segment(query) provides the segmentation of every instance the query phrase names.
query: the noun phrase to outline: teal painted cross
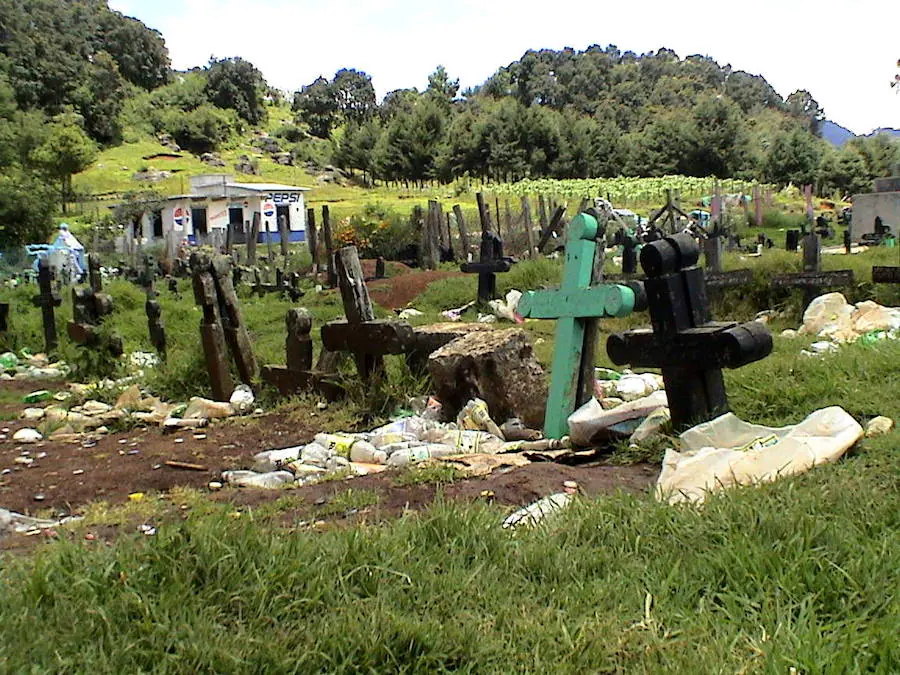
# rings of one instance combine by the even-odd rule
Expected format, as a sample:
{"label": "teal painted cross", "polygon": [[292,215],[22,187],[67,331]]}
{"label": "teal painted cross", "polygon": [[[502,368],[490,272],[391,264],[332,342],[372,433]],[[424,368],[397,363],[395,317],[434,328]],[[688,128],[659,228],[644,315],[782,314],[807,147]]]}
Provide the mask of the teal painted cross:
{"label": "teal painted cross", "polygon": [[517,310],[522,317],[557,320],[554,351],[551,369],[551,382],[545,417],[544,432],[547,437],[560,438],[568,433],[567,418],[576,408],[582,359],[593,359],[593,354],[584,354],[586,320],[593,318],[626,316],[632,312],[635,304],[635,293],[631,288],[619,285],[591,285],[598,224],[593,216],[582,212],[569,223],[565,251],[565,261],[562,285],[558,290],[529,291],[520,298]]}

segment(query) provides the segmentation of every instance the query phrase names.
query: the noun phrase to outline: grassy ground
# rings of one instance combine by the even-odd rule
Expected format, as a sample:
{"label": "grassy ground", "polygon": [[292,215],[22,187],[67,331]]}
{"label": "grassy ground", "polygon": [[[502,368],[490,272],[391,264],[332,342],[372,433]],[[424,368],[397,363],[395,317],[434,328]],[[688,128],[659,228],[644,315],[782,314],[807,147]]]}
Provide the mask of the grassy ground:
{"label": "grassy ground", "polygon": [[[50,543],[33,556],[1,558],[0,581],[6,601],[0,605],[0,671],[7,672],[535,672],[896,672],[900,665],[900,602],[893,590],[900,581],[900,457],[895,433],[862,442],[844,461],[777,484],[731,491],[710,500],[704,508],[660,506],[650,495],[585,500],[537,531],[509,534],[498,527],[505,513],[480,503],[467,506],[439,502],[426,514],[410,514],[388,524],[317,530],[285,523],[279,505],[242,510],[192,494],[131,505],[131,516],[152,522],[164,505],[182,515],[161,525],[156,536],[123,534],[113,546],[76,539]],[[732,408],[743,418],[772,426],[798,422],[815,409],[840,404],[861,422],[880,414],[900,419],[900,343],[851,346],[820,360],[798,354],[811,340],[776,338],[772,357],[725,375]],[[163,292],[163,313],[174,346],[170,363],[151,382],[165,392],[185,394],[204,379],[195,332],[200,318],[184,281],[181,301]],[[798,256],[776,253],[755,261],[728,257],[726,267],[753,266],[759,286],[724,297],[715,318],[748,318],[762,305],[784,310],[773,331],[798,325],[797,297],[769,296],[762,281],[774,271],[799,266]],[[283,315],[291,303],[273,296],[252,300],[245,295],[244,311],[260,361],[283,362]],[[111,323],[131,347],[147,346],[141,293],[127,283],[108,284],[119,308]],[[852,265],[862,283],[848,293],[854,301],[872,297],[898,305],[897,290],[865,283],[872,263],[894,263],[894,251],[879,250],[858,257],[824,257],[826,269]],[[470,276],[436,282],[414,303],[432,321],[439,311],[474,298],[475,280]],[[559,280],[560,263],[546,260],[520,264],[501,278],[501,287],[534,288]],[[26,303],[32,289],[18,291],[13,308],[16,346],[35,346],[38,313]],[[318,295],[311,291],[302,301],[319,321],[340,315],[336,294]],[[552,348],[553,322],[528,322],[540,358],[546,365]],[[364,508],[372,503],[372,493],[348,492],[333,508]],[[97,506],[76,532],[122,519]],[[606,331],[646,322],[646,314],[603,324]]]}
{"label": "grassy ground", "polygon": [[[323,533],[283,525],[277,504],[256,512],[176,494],[172,502],[191,505],[184,520],[160,526],[157,536],[124,536],[113,546],[75,540],[50,544],[31,558],[6,558],[0,578],[7,601],[0,605],[0,668],[7,672],[444,672],[790,672],[897,672],[900,604],[894,591],[900,579],[896,558],[900,544],[900,467],[895,434],[862,443],[846,460],[773,485],[732,491],[709,501],[703,509],[659,505],[649,496],[587,499],[538,530],[511,535],[498,527],[504,513],[483,505],[436,504],[430,511],[385,525],[333,529]],[[849,348],[822,361],[799,358],[799,343],[778,339],[774,356],[728,375],[728,388],[736,412],[763,423],[796,422],[815,408],[838,403],[861,419],[877,414],[900,415],[896,396],[884,396],[900,384],[900,344]],[[371,505],[371,495],[349,493],[335,509]]]}

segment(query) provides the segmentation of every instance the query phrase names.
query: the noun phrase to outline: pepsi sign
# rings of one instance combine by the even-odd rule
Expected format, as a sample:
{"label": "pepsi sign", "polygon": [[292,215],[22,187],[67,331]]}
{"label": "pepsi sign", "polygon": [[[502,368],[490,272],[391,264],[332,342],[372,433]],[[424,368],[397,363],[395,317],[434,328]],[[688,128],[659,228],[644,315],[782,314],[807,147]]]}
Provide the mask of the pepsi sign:
{"label": "pepsi sign", "polygon": [[174,223],[178,226],[182,226],[185,220],[185,210],[181,207],[177,207],[174,211]]}
{"label": "pepsi sign", "polygon": [[272,217],[275,213],[275,206],[271,203],[267,202],[263,204],[263,215],[266,217]]}

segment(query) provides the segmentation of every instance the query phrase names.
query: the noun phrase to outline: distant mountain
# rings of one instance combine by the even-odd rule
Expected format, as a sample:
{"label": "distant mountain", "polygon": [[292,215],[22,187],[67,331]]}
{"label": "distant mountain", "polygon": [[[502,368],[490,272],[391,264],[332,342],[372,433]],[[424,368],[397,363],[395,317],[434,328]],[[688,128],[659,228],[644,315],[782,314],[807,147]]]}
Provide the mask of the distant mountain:
{"label": "distant mountain", "polygon": [[893,136],[900,136],[900,129],[888,128],[877,128],[867,136],[875,136],[881,134],[885,134]]}
{"label": "distant mountain", "polygon": [[[836,146],[840,147],[851,139],[857,136],[849,130],[830,120],[825,120],[821,126],[821,137]],[[894,136],[900,136],[900,129],[888,128],[877,128],[865,136],[872,137],[882,134]]]}
{"label": "distant mountain", "polygon": [[855,134],[849,130],[830,120],[826,120],[820,125],[821,137],[836,146],[840,147],[849,140],[855,137]]}

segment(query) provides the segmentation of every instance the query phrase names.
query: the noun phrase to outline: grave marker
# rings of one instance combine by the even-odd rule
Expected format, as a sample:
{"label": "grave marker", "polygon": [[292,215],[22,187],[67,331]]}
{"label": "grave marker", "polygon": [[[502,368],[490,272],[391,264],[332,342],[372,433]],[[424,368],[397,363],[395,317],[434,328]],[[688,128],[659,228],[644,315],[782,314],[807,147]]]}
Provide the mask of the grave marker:
{"label": "grave marker", "polygon": [[[73,308],[73,320],[67,324],[67,332],[70,339],[77,344],[88,347],[96,347],[101,346],[101,338],[97,329],[105,317],[113,312],[113,301],[111,296],[102,292],[102,280],[99,261],[94,254],[89,254],[87,260],[89,272],[88,276],[91,284],[87,289],[72,288]],[[108,336],[102,346],[115,356],[119,356],[125,351],[121,338],[117,336]]]}
{"label": "grave marker", "polygon": [[161,307],[158,301],[158,293],[155,288],[155,286],[151,281],[151,285],[147,289],[147,297],[145,303],[145,311],[148,321],[148,330],[151,343],[157,351],[161,358],[165,359],[167,346],[165,328],[164,324],[161,319]]}
{"label": "grave marker", "polygon": [[706,285],[707,289],[719,289],[753,284],[753,275],[751,269],[741,269],[724,272],[722,261],[724,250],[724,241],[721,235],[713,233],[703,240],[703,249],[705,262],[704,271]]}
{"label": "grave marker", "polygon": [[0,304],[0,333],[7,332],[8,330],[8,320],[10,304],[8,303],[4,302]]}
{"label": "grave marker", "polygon": [[544,430],[547,437],[560,438],[567,433],[567,418],[576,408],[584,370],[583,363],[589,361],[593,366],[593,354],[585,350],[586,324],[591,318],[627,316],[639,301],[633,288],[619,285],[603,285],[591,286],[598,229],[597,220],[589,214],[581,213],[568,226],[565,263],[561,288],[555,290],[526,292],[519,301],[518,312],[523,317],[557,320],[555,343],[551,372],[551,383],[546,409]]}
{"label": "grave marker", "polygon": [[715,322],[711,320],[702,269],[696,266],[699,256],[699,247],[690,235],[679,234],[647,244],[641,251],[641,264],[646,276],[645,284],[652,329],[637,329],[611,336],[607,342],[607,353],[614,364],[643,368],[661,368],[674,427],[681,430],[727,411],[728,405],[721,369],[739,367],[764,358],[772,351],[772,337],[763,323],[751,322],[742,324]]}
{"label": "grave marker", "polygon": [[821,292],[823,288],[851,286],[855,283],[855,278],[852,270],[821,271],[821,242],[818,234],[811,233],[804,236],[803,241],[803,272],[791,274],[778,275],[772,278],[771,285],[775,288],[804,288],[803,308],[807,307]]}
{"label": "grave marker", "polygon": [[389,320],[375,320],[374,312],[365,282],[356,247],[350,246],[338,250],[336,257],[336,273],[347,320],[330,322],[320,329],[324,348],[332,352],[351,352],[354,356],[359,373],[364,380],[383,373],[383,356],[389,354],[402,354],[408,352],[413,342],[413,331],[411,326],[405,322]]}
{"label": "grave marker", "polygon": [[479,262],[464,262],[460,267],[460,272],[478,274],[477,298],[479,303],[485,304],[496,297],[496,274],[508,272],[513,264],[513,259],[503,255],[503,243],[501,238],[489,229],[490,225],[489,219],[482,221],[482,232]]}
{"label": "grave marker", "polygon": [[261,376],[264,381],[278,390],[281,395],[288,396],[312,389],[321,393],[329,400],[335,400],[343,396],[344,390],[335,379],[336,364],[328,351],[322,350],[318,365],[313,370],[313,346],[310,334],[312,327],[312,317],[305,308],[296,308],[288,311],[286,315],[286,338],[285,342],[286,358],[286,366],[267,365],[262,368]]}
{"label": "grave marker", "polygon": [[45,342],[45,351],[49,353],[55,350],[58,344],[54,309],[61,305],[61,298],[53,289],[54,274],[48,260],[41,258],[38,264],[38,282],[40,293],[32,298],[33,305],[41,308]]}

